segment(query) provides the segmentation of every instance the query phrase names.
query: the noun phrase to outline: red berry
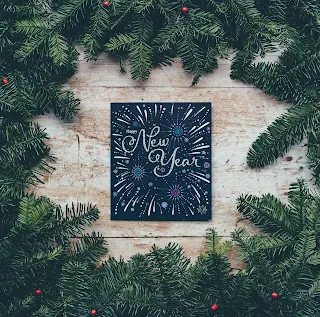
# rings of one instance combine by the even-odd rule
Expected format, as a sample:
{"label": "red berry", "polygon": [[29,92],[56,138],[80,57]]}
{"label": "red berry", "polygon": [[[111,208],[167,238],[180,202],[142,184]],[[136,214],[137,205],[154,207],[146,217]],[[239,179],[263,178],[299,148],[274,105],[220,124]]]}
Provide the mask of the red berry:
{"label": "red berry", "polygon": [[213,304],[211,307],[212,308],[210,309],[214,311],[218,309],[218,305],[217,304]]}
{"label": "red berry", "polygon": [[110,6],[110,2],[108,1],[104,1],[103,4],[104,7],[109,7]]}
{"label": "red berry", "polygon": [[35,292],[36,295],[41,295],[42,291],[39,289],[38,288]]}
{"label": "red berry", "polygon": [[91,315],[96,315],[97,313],[97,311],[93,309],[92,311],[91,309]]}
{"label": "red berry", "polygon": [[189,10],[188,7],[185,6],[181,8],[181,11],[184,13],[188,13]]}
{"label": "red berry", "polygon": [[271,295],[273,299],[277,299],[279,295],[277,294],[279,293],[273,292]]}
{"label": "red berry", "polygon": [[9,79],[7,78],[3,78],[2,83],[5,85],[9,83]]}

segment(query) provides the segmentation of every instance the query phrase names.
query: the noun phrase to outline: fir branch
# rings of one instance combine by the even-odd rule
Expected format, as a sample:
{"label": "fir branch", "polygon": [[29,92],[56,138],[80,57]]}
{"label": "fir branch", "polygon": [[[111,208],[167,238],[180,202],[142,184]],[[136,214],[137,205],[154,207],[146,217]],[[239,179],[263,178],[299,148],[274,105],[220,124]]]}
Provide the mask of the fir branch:
{"label": "fir branch", "polygon": [[160,31],[158,37],[153,41],[158,45],[158,49],[160,53],[161,52],[168,50],[172,47],[174,43],[178,42],[178,37],[179,39],[181,35],[182,37],[182,32],[181,28],[171,26],[173,25],[171,24],[168,25],[163,27],[164,28]]}
{"label": "fir branch", "polygon": [[257,250],[258,250],[256,246],[256,240],[249,236],[247,232],[242,228],[241,228],[232,233],[232,241],[236,242],[237,247],[237,251],[239,259],[246,261],[246,263],[251,263],[252,259],[256,259]]}
{"label": "fir branch", "polygon": [[54,32],[60,32],[70,27],[78,25],[79,21],[83,18],[87,10],[91,8],[93,0],[71,0],[67,1],[49,16],[49,19],[52,24]]}
{"label": "fir branch", "polygon": [[54,234],[58,240],[67,237],[73,236],[77,234],[81,234],[81,232],[84,228],[85,225],[89,226],[98,219],[99,211],[95,206],[78,203],[76,206],[72,203],[71,208],[67,205],[64,213],[60,205],[55,209],[55,221],[52,228]]}
{"label": "fir branch", "polygon": [[136,3],[135,10],[136,12],[140,14],[144,15],[148,13],[150,13],[151,9],[154,9],[155,7],[155,1],[153,0],[140,0]]}
{"label": "fir branch", "polygon": [[0,170],[0,195],[9,198],[14,199],[23,197],[26,191],[30,186],[34,186],[38,183],[43,183],[41,177],[48,173],[52,172],[52,167],[48,165],[45,160],[41,160],[41,161],[31,167],[13,167],[9,169],[4,170]]}
{"label": "fir branch", "polygon": [[48,137],[46,133],[41,129],[37,123],[19,123],[15,122],[7,124],[1,118],[0,121],[4,124],[0,124],[3,129],[3,135],[7,138],[1,142],[2,146],[0,150],[0,163],[4,169],[19,165],[26,166],[32,166],[41,160],[49,157],[49,149],[44,142]]}
{"label": "fir branch", "polygon": [[243,78],[247,82],[255,85],[260,88],[268,94],[270,94],[282,101],[286,101],[298,105],[313,104],[319,102],[320,100],[315,92],[317,89],[317,84],[320,72],[320,56],[318,52],[304,57],[303,61],[296,63],[289,68],[285,65],[274,63],[259,63],[248,68]]}
{"label": "fir branch", "polygon": [[141,42],[138,42],[133,48],[131,62],[131,69],[132,79],[135,80],[140,80],[144,81],[148,79],[150,75],[152,66],[152,51],[150,46],[145,43]]}
{"label": "fir branch", "polygon": [[0,144],[2,145],[0,151],[0,161],[3,168],[0,172],[0,192],[7,197],[21,197],[24,192],[24,188],[42,181],[40,177],[47,173],[52,173],[53,167],[49,164],[55,159],[50,155],[50,151],[44,142],[47,138],[46,134],[37,124],[26,122],[19,122],[2,118],[0,121]]}
{"label": "fir branch", "polygon": [[208,254],[218,254],[222,256],[227,256],[230,252],[232,248],[232,244],[230,241],[226,241],[223,243],[221,243],[220,239],[215,230],[210,228],[206,230],[206,234],[205,251]]}
{"label": "fir branch", "polygon": [[55,300],[50,307],[53,315],[58,316],[62,311],[65,315],[72,316],[84,316],[88,314],[88,309],[92,300],[91,290],[92,290],[94,280],[92,271],[87,264],[79,262],[73,261],[69,261],[63,265],[59,282],[59,286],[61,290],[58,299]]}
{"label": "fir branch", "polygon": [[120,308],[125,306],[126,291],[130,286],[139,284],[146,287],[148,278],[150,278],[150,265],[145,260],[145,256],[141,262],[141,257],[137,256],[126,263],[123,259],[117,261],[113,258],[111,258],[100,267],[97,279],[97,290],[103,289],[103,293],[99,292],[103,303],[100,308],[101,312],[106,314],[115,313],[115,307]]}
{"label": "fir branch", "polygon": [[127,311],[130,315],[134,316],[138,316],[144,312],[142,311],[148,311],[149,316],[166,316],[167,312],[166,308],[159,307],[159,300],[154,293],[149,290],[141,285],[133,284],[124,289],[121,293],[118,300],[119,302],[119,306],[123,311]]}
{"label": "fir branch", "polygon": [[159,11],[164,18],[166,23],[170,23],[170,22],[175,15],[174,8],[175,10],[176,4],[173,2],[169,2],[169,5],[168,2],[165,0],[157,0],[159,1],[155,1],[155,9]]}
{"label": "fir branch", "polygon": [[256,253],[262,253],[266,254],[271,261],[273,260],[277,260],[282,259],[291,254],[292,250],[292,244],[294,243],[294,239],[288,236],[280,235],[278,236],[274,236],[262,237],[256,236],[252,237],[254,243],[256,247],[255,247],[258,252]]}
{"label": "fir branch", "polygon": [[80,100],[74,97],[74,93],[70,91],[63,90],[59,90],[57,89],[53,98],[53,104],[52,106],[55,113],[58,116],[62,119],[70,119],[74,118],[78,111],[79,110]]}
{"label": "fir branch", "polygon": [[[239,211],[251,220],[266,232],[272,234],[272,236],[249,236],[244,229],[237,230],[233,235],[233,239],[236,243],[239,249],[239,254],[246,262],[252,268],[256,266],[258,257],[263,257],[270,260],[279,270],[285,274],[289,289],[295,290],[301,287],[305,289],[308,285],[304,284],[305,279],[304,274],[310,275],[311,269],[318,273],[317,263],[319,260],[319,252],[318,239],[320,231],[320,226],[318,209],[320,205],[320,200],[318,194],[312,194],[303,180],[298,180],[298,182],[291,184],[288,195],[289,199],[288,205],[281,204],[279,200],[270,195],[264,195],[261,199],[256,197],[248,196],[240,197],[238,206]],[[313,279],[310,276],[306,279]]]}
{"label": "fir branch", "polygon": [[319,128],[320,127],[316,126],[313,132],[312,130],[308,137],[308,151],[307,155],[309,160],[309,167],[313,169],[314,171],[315,179],[317,184],[319,185],[320,183],[320,137]]}
{"label": "fir branch", "polygon": [[247,159],[248,161],[248,165],[252,168],[265,166],[276,160],[279,156],[283,156],[291,146],[302,140],[304,136],[312,131],[318,125],[320,114],[318,107],[312,106],[301,106],[289,109],[288,112],[276,120],[273,124],[269,126],[266,132],[262,133],[254,143],[249,151]]}
{"label": "fir branch", "polygon": [[305,230],[300,233],[297,241],[294,245],[293,254],[291,258],[285,261],[280,264],[280,268],[286,268],[286,279],[288,284],[289,294],[298,288],[307,288],[307,285],[311,285],[313,282],[313,277],[310,268],[307,264],[307,260],[311,255],[314,251],[316,244],[315,233],[309,230]]}
{"label": "fir branch", "polygon": [[295,225],[297,230],[302,230],[306,225],[310,225],[311,229],[314,223],[312,219],[311,222],[308,222],[310,215],[314,216],[312,213],[312,209],[316,206],[312,203],[316,198],[310,193],[307,185],[304,180],[298,180],[297,182],[290,185],[288,195],[288,199],[291,212],[290,214],[292,218],[291,220]]}
{"label": "fir branch", "polygon": [[128,17],[129,14],[131,14],[137,4],[141,0],[134,0],[129,2],[125,1],[120,1],[119,5],[117,9],[117,19],[111,24],[110,28],[111,30],[115,29],[118,25],[122,23],[125,18]]}
{"label": "fir branch", "polygon": [[191,34],[187,30],[184,34],[183,38],[181,38],[177,44],[178,48],[178,54],[182,61],[182,65],[185,71],[192,73],[194,77],[192,84],[193,86],[197,83],[199,79],[202,74],[202,67],[205,63],[205,56],[203,51],[199,45],[193,41]]}
{"label": "fir branch", "polygon": [[[36,78],[32,72],[27,75],[22,72],[17,71],[10,74],[10,83],[1,89],[0,90],[0,110],[7,116],[16,118],[22,117],[26,118],[45,113],[51,108],[57,107],[59,111],[58,101],[59,103],[59,96],[64,96],[68,95],[68,97],[70,104],[68,107],[73,114],[76,112],[76,107],[72,104],[79,101],[73,99],[73,93],[61,92],[59,90],[59,86],[52,84],[48,84],[44,82],[37,76],[42,75],[38,73]],[[63,108],[61,106],[61,113]]]}
{"label": "fir branch", "polygon": [[66,38],[58,34],[54,34],[51,38],[50,36],[48,47],[49,45],[49,54],[52,58],[54,63],[55,64],[59,66],[67,65],[69,58],[68,54],[69,50],[69,45],[66,40]]}
{"label": "fir branch", "polygon": [[0,53],[4,54],[8,48],[12,48],[14,45],[13,37],[11,32],[12,28],[12,25],[7,21],[0,21]]}
{"label": "fir branch", "polygon": [[247,232],[243,229],[239,229],[234,233],[232,235],[233,240],[237,243],[240,258],[251,263],[252,259],[258,257],[262,255],[271,261],[281,261],[285,259],[291,255],[293,249],[294,239],[288,236],[279,235],[275,236],[249,236]]}
{"label": "fir branch", "polygon": [[26,313],[32,306],[35,302],[35,297],[31,296],[28,296],[24,298],[24,299],[16,301],[15,302],[10,304],[10,305],[7,309],[8,316],[15,316],[20,317],[21,315]]}
{"label": "fir branch", "polygon": [[18,61],[24,61],[31,56],[38,55],[42,57],[46,55],[46,51],[44,50],[43,49],[48,42],[48,36],[49,32],[48,31],[46,35],[45,32],[41,30],[36,33],[31,36],[33,37],[29,37],[28,41],[24,42],[16,53],[15,57],[16,57]]}
{"label": "fir branch", "polygon": [[205,12],[198,10],[192,10],[190,13],[189,17],[191,21],[191,27],[193,28],[194,34],[197,39],[198,36],[204,38],[207,43],[209,39],[211,37],[215,38],[216,41],[218,41],[225,35],[222,26],[221,22],[217,19],[215,15],[209,12]]}
{"label": "fir branch", "polygon": [[125,50],[129,50],[129,49],[131,46],[131,44],[135,43],[137,39],[136,38],[133,34],[134,33],[131,33],[127,34],[119,34],[115,37],[110,39],[109,41],[105,46],[108,52],[115,52]]}
{"label": "fir branch", "polygon": [[316,265],[320,265],[320,251],[317,251],[313,253],[309,256],[308,255],[307,264]]}
{"label": "fir branch", "polygon": [[93,232],[91,235],[85,235],[81,236],[81,238],[76,240],[70,247],[69,251],[70,257],[69,255],[71,261],[90,263],[93,265],[95,265],[100,261],[101,257],[107,253],[106,243],[104,238],[98,234]]}
{"label": "fir branch", "polygon": [[38,199],[33,195],[22,198],[20,202],[19,209],[19,213],[16,227],[17,233],[21,234],[21,231],[26,232],[36,232],[39,230],[43,230],[42,226],[43,227],[53,215],[53,208],[52,204],[49,199],[42,197]]}
{"label": "fir branch", "polygon": [[186,269],[189,263],[189,260],[185,258],[182,248],[175,244],[170,243],[163,249],[159,249],[154,246],[151,251],[147,256],[147,259],[151,261],[151,265],[155,268],[155,274],[157,277],[155,286],[159,291],[159,296],[163,299],[160,307],[164,308],[168,306],[180,306],[180,310],[185,310],[188,303],[182,303],[179,298],[186,292],[190,292],[190,282],[187,278]]}
{"label": "fir branch", "polygon": [[318,277],[314,282],[308,291],[308,296],[311,297],[316,297],[316,298],[320,296],[320,278]]}
{"label": "fir branch", "polygon": [[85,52],[87,60],[96,60],[97,56],[102,50],[102,46],[103,46],[102,42],[104,38],[108,35],[111,23],[110,18],[110,14],[108,10],[106,10],[99,2],[95,10],[96,10],[92,18],[92,22],[88,30],[83,37],[83,43],[85,46]]}
{"label": "fir branch", "polygon": [[43,19],[35,19],[33,20],[28,20],[18,21],[15,25],[16,31],[25,36],[33,36],[39,34],[39,32],[48,31],[49,31],[50,27],[50,26],[49,22]]}
{"label": "fir branch", "polygon": [[264,15],[270,18],[271,20],[276,21],[282,23],[286,21],[287,1],[285,0],[267,0],[269,1],[263,0],[256,0],[255,2],[258,10]]}
{"label": "fir branch", "polygon": [[264,231],[268,233],[278,233],[288,235],[289,237],[295,234],[296,230],[297,230],[296,225],[290,215],[290,210],[283,204],[278,199],[271,195],[265,195],[261,198],[249,195],[239,197],[237,205],[238,211],[247,219],[249,219],[260,228]]}
{"label": "fir branch", "polygon": [[[24,252],[22,248],[18,246],[14,247],[18,247],[18,251],[15,250],[13,255],[17,262],[19,261],[19,265],[14,265],[10,268],[7,267],[10,266],[10,262],[4,262],[7,269],[2,270],[3,274],[0,278],[1,286],[8,294],[16,292],[16,287],[26,287],[27,283],[36,278],[44,272],[47,268],[49,264],[50,259],[52,259],[52,254],[48,252],[39,251],[32,254]],[[56,250],[56,255],[59,255],[60,250]],[[18,276],[16,273],[18,270],[20,273]]]}

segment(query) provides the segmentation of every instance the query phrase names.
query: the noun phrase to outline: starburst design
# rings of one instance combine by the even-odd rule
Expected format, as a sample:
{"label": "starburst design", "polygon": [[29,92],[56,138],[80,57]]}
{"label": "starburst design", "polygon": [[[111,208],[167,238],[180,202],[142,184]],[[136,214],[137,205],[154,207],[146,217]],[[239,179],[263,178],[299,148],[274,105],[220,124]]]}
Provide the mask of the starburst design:
{"label": "starburst design", "polygon": [[206,214],[207,212],[207,207],[203,205],[202,205],[198,207],[197,212],[202,215]]}
{"label": "starburst design", "polygon": [[168,190],[168,197],[169,195],[170,199],[172,199],[176,200],[177,199],[181,199],[183,196],[182,187],[179,185],[175,185],[171,187]]}
{"label": "starburst design", "polygon": [[184,131],[182,126],[178,125],[174,125],[172,128],[172,132],[175,137],[182,137],[180,136],[184,135]]}
{"label": "starburst design", "polygon": [[144,177],[145,173],[145,171],[143,167],[139,166],[134,166],[132,170],[132,174],[134,178],[134,179],[139,180]]}

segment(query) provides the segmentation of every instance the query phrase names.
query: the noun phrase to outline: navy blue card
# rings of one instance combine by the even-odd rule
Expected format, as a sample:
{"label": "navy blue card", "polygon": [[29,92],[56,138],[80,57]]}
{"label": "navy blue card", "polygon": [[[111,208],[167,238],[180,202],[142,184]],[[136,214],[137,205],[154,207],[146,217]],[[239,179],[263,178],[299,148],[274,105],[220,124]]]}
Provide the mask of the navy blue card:
{"label": "navy blue card", "polygon": [[194,221],[203,221],[211,219],[211,192],[212,188],[211,161],[211,103],[111,103],[111,220]]}

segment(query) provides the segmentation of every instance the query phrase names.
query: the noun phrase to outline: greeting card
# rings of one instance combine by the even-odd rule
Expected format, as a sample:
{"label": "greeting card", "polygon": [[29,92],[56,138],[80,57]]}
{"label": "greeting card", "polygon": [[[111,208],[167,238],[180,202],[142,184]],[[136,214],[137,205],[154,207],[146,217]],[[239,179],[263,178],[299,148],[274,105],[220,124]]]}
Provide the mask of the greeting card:
{"label": "greeting card", "polygon": [[143,220],[198,221],[211,219],[211,186],[212,182],[211,167],[211,103],[157,103],[111,103],[111,220]]}

